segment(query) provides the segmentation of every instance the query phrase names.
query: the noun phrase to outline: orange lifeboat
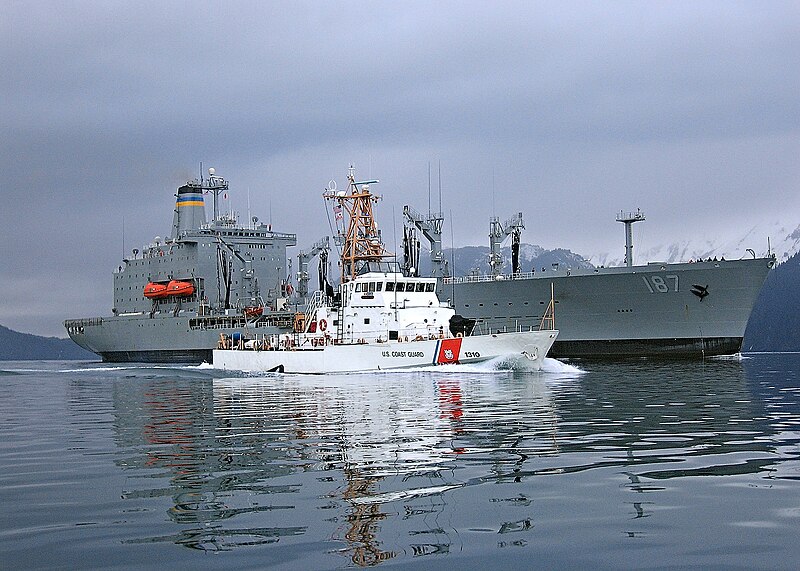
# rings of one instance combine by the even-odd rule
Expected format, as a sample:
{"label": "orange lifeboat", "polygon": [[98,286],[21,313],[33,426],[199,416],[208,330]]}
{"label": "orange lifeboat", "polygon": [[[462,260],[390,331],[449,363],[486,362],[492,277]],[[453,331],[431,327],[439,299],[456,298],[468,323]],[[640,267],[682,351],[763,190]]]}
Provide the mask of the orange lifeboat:
{"label": "orange lifeboat", "polygon": [[244,308],[244,315],[247,317],[257,317],[263,315],[263,306],[250,306]]}
{"label": "orange lifeboat", "polygon": [[182,281],[172,280],[166,287],[166,295],[180,297],[193,295],[194,291],[194,287],[192,283]]}
{"label": "orange lifeboat", "polygon": [[167,291],[168,285],[151,282],[145,286],[143,293],[145,297],[151,299],[158,299],[166,297],[168,295]]}

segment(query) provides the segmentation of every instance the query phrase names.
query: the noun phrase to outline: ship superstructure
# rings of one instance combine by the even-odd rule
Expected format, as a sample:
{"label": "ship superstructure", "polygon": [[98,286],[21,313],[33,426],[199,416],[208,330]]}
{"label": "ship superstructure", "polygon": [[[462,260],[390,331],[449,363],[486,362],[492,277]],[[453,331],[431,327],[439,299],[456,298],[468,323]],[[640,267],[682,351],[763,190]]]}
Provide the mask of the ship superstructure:
{"label": "ship superstructure", "polygon": [[[106,361],[183,362],[209,361],[220,334],[247,327],[266,332],[278,332],[292,327],[292,313],[285,310],[286,300],[291,292],[286,281],[287,265],[286,248],[296,245],[296,235],[274,231],[269,224],[259,223],[255,217],[242,226],[233,213],[219,213],[219,196],[228,192],[228,182],[209,168],[209,176],[188,182],[177,189],[172,228],[169,238],[157,237],[140,251],[135,248],[114,273],[114,301],[112,316],[66,320],[65,325],[71,338],[81,346],[100,355]],[[206,220],[205,201],[210,196],[213,200],[213,219]]]}

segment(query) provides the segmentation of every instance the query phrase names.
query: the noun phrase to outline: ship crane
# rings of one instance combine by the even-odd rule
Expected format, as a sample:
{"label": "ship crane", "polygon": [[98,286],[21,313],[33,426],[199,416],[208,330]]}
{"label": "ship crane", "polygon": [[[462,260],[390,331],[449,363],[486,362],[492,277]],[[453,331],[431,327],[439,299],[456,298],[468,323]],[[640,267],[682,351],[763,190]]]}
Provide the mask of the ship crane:
{"label": "ship crane", "polygon": [[[413,237],[413,228],[419,229],[430,244],[431,277],[441,278],[449,277],[449,267],[442,250],[442,230],[444,218],[443,213],[429,213],[426,218],[410,206],[406,205],[402,208],[407,225],[411,227],[412,233],[409,242],[416,247],[416,242]],[[419,267],[418,250],[410,249],[410,254],[417,254],[415,259],[411,255],[406,261],[406,271],[410,274],[412,267],[415,275],[419,275]]]}
{"label": "ship crane", "polygon": [[[308,269],[309,261],[315,256],[320,255],[320,265],[324,264],[323,259],[327,257],[325,254],[330,250],[329,237],[325,236],[313,244],[308,251],[300,251],[298,254],[298,268],[297,279],[298,285],[297,294],[300,299],[306,299],[308,292],[308,283],[310,279]],[[326,272],[322,270],[319,275],[323,276]],[[324,284],[320,283],[320,289],[324,288]]]}
{"label": "ship crane", "polygon": [[502,270],[503,262],[500,252],[500,247],[502,243],[508,236],[512,236],[512,272],[517,275],[520,271],[519,254],[521,232],[525,227],[523,221],[521,211],[504,222],[502,224],[497,216],[490,217],[490,230],[489,234],[490,244],[490,249],[489,262],[491,275],[496,277],[500,275]]}
{"label": "ship crane", "polygon": [[249,297],[249,301],[251,305],[256,305],[259,301],[259,291],[258,282],[254,272],[252,259],[247,259],[241,255],[235,246],[227,242],[217,232],[216,237],[218,245],[218,268],[221,273],[222,282],[225,289],[224,303],[223,307],[227,310],[230,306],[230,301],[233,273],[233,264],[229,257],[226,258],[224,252],[227,251],[242,263],[242,289]]}

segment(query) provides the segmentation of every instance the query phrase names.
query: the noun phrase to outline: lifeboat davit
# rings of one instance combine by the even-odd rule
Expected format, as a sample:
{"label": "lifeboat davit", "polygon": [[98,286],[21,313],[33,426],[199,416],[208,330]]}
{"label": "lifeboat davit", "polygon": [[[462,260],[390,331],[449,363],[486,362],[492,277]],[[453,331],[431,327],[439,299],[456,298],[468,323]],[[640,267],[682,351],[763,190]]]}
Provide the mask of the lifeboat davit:
{"label": "lifeboat davit", "polygon": [[158,299],[166,297],[168,295],[167,291],[168,285],[151,282],[145,286],[144,291],[144,297],[151,299]]}
{"label": "lifeboat davit", "polygon": [[175,280],[171,280],[166,287],[167,291],[166,295],[180,297],[193,295],[194,289],[193,283]]}

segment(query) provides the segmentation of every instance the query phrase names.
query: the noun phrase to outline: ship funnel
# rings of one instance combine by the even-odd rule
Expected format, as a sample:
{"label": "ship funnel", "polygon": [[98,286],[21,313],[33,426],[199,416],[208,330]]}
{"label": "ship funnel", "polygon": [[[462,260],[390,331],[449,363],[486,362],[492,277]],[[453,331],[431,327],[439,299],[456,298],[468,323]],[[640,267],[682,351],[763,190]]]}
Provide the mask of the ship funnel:
{"label": "ship funnel", "polygon": [[172,238],[178,238],[183,232],[195,230],[199,228],[206,223],[202,183],[195,181],[191,181],[186,184],[178,188],[176,196],[177,198],[174,213],[172,233]]}

